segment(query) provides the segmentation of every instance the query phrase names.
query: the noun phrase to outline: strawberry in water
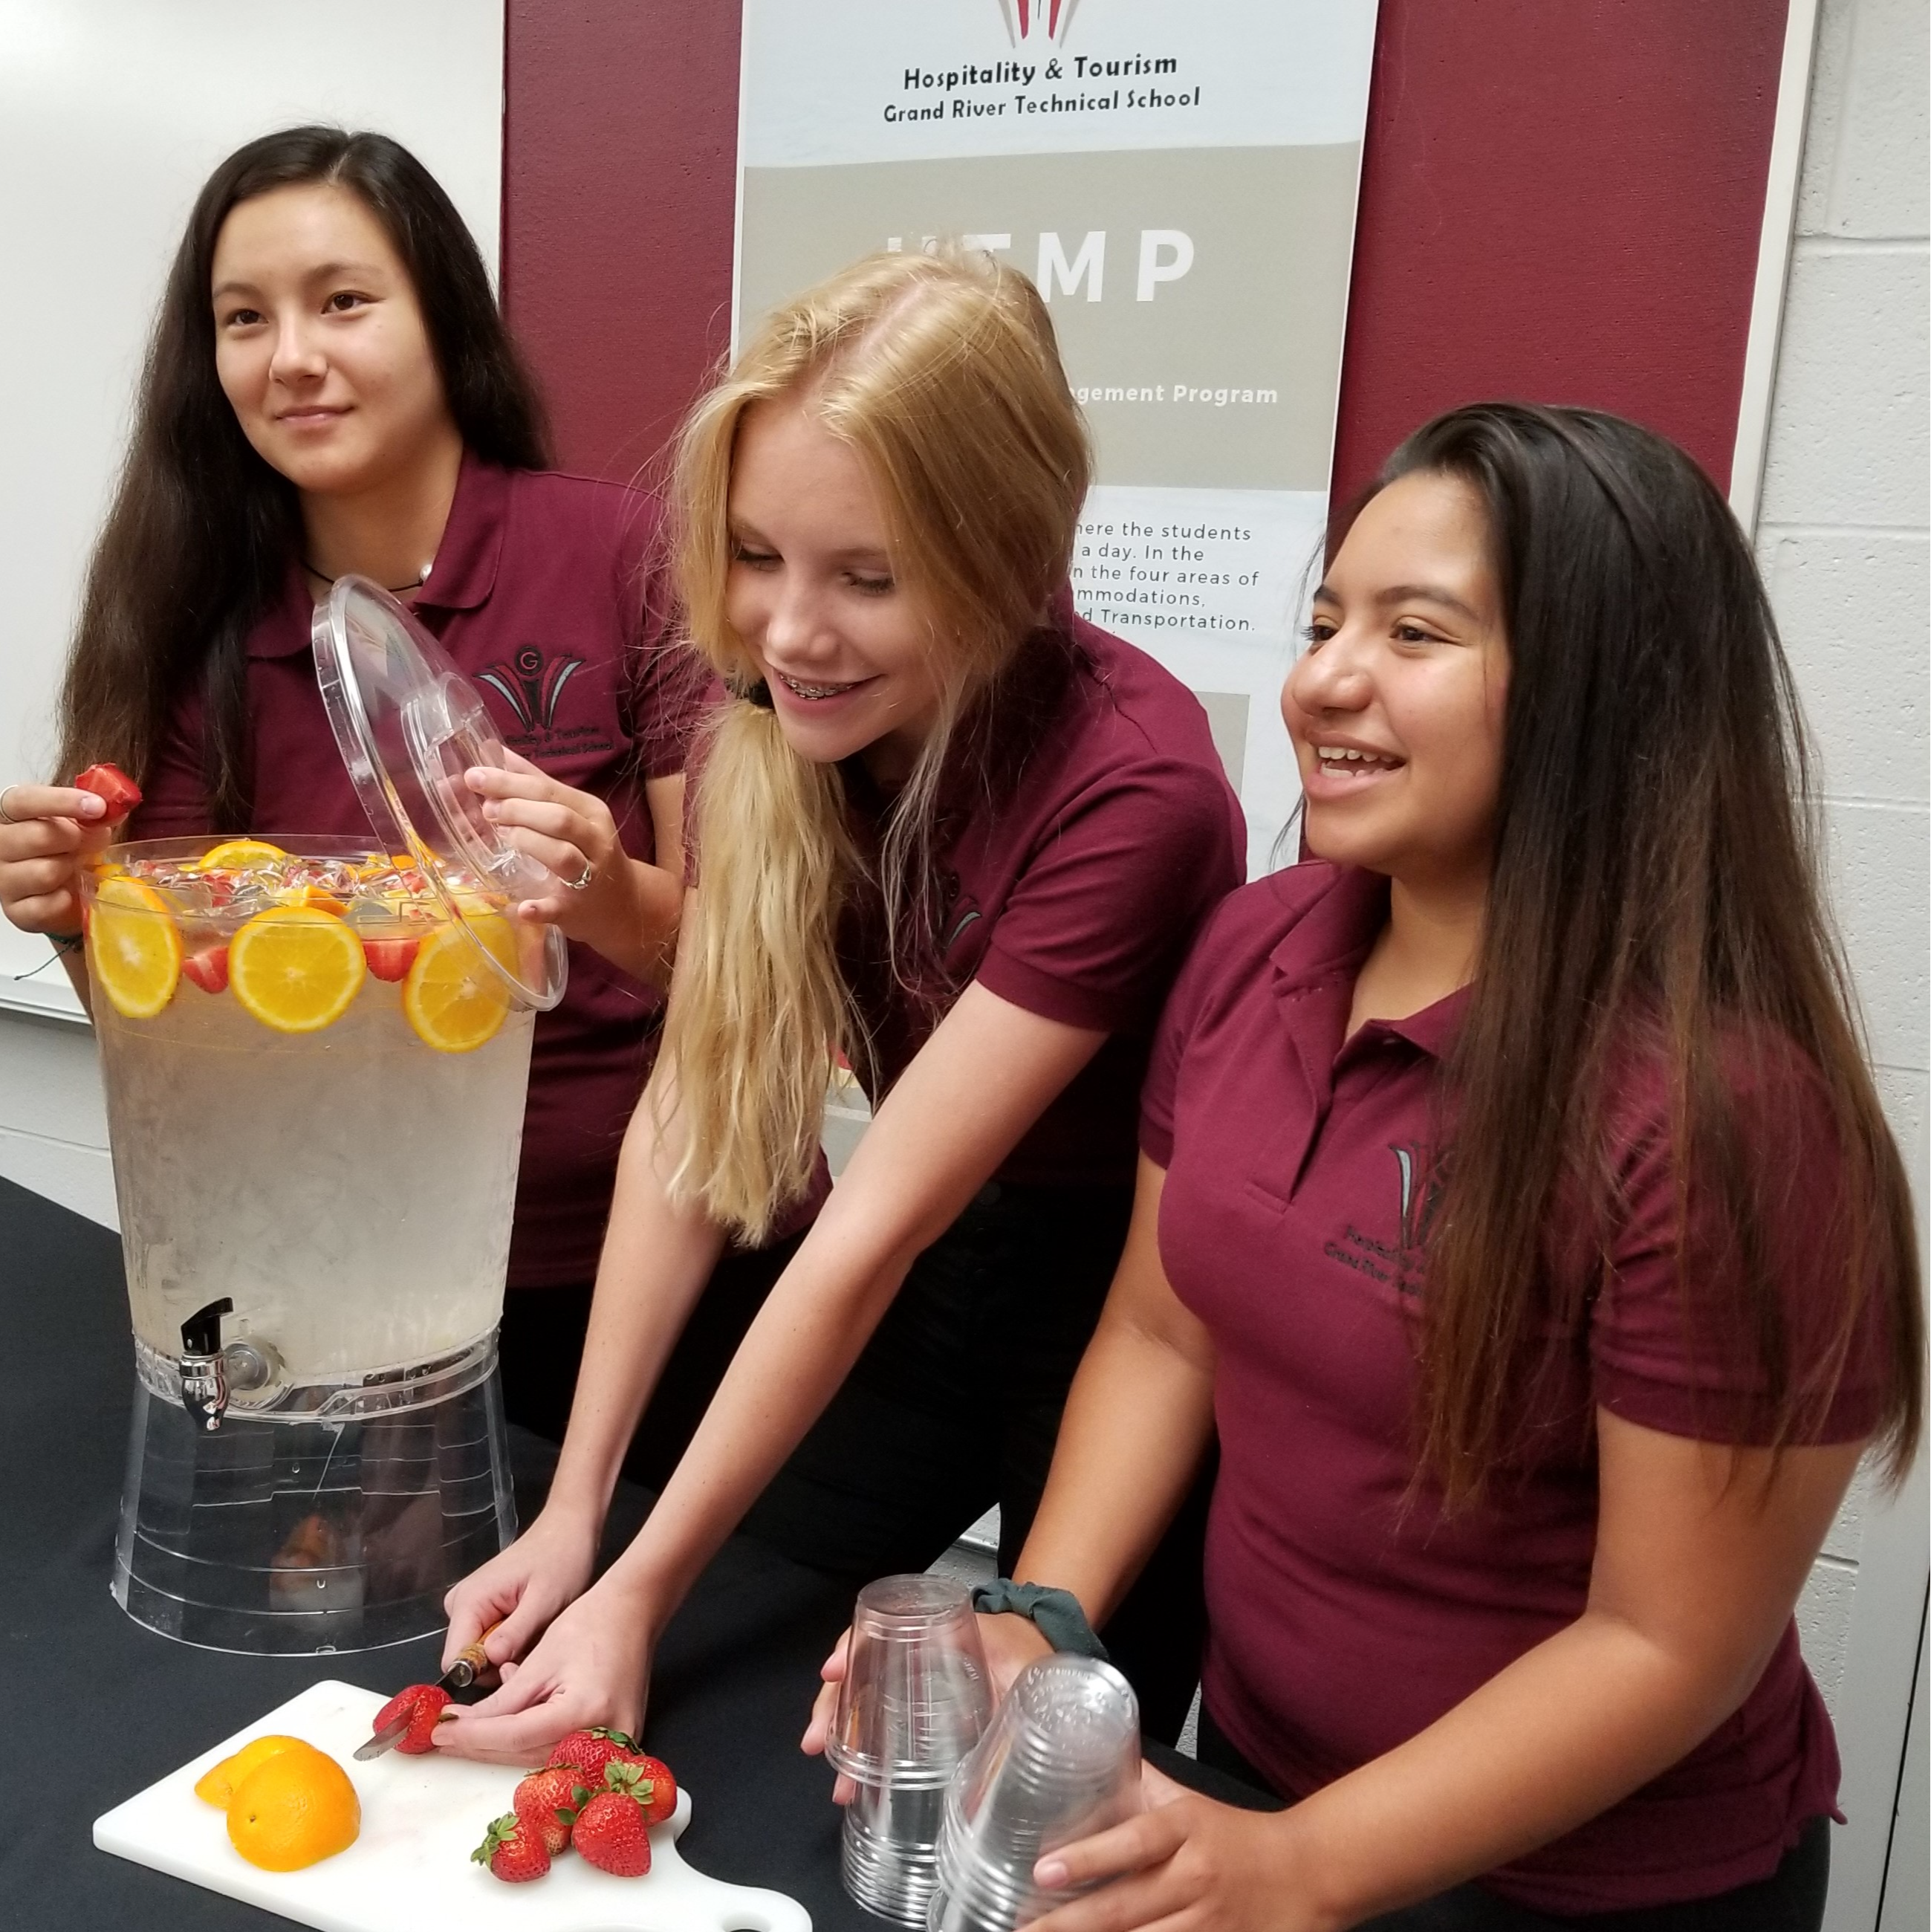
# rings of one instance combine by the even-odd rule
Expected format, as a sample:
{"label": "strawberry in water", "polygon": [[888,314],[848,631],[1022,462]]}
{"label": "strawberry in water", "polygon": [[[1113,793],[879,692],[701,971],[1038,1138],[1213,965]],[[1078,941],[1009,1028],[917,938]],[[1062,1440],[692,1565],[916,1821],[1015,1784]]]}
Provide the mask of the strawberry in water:
{"label": "strawberry in water", "polygon": [[550,1869],[550,1855],[541,1836],[532,1831],[514,1813],[499,1817],[489,1826],[483,1843],[471,1854],[472,1862],[484,1864],[494,1876],[506,1882],[522,1882],[541,1877]]}
{"label": "strawberry in water", "polygon": [[603,1726],[571,1732],[560,1739],[550,1755],[546,1768],[568,1765],[583,1774],[582,1782],[594,1790],[604,1786],[606,1767],[613,1760],[628,1760],[637,1754],[634,1739],[622,1732]]}
{"label": "strawberry in water", "polygon": [[103,762],[91,766],[73,778],[73,788],[88,791],[103,800],[107,808],[103,823],[110,826],[120,824],[142,802],[139,788],[113,764]]}
{"label": "strawberry in water", "polygon": [[419,949],[420,941],[414,938],[364,939],[363,947],[369,973],[377,980],[393,983],[404,980]]}
{"label": "strawberry in water", "polygon": [[229,979],[227,946],[217,945],[206,947],[184,956],[181,964],[181,974],[210,994],[217,994],[226,990]]}
{"label": "strawberry in water", "polygon": [[646,1796],[634,1787],[648,1782],[635,1766],[615,1760],[607,1768],[607,1788],[591,1797],[577,1812],[571,1840],[577,1852],[591,1864],[616,1876],[640,1876],[649,1873],[651,1861]]}
{"label": "strawberry in water", "polygon": [[592,1794],[574,1768],[566,1764],[545,1768],[528,1774],[517,1785],[513,1798],[513,1811],[526,1829],[541,1838],[548,1853],[553,1856],[568,1846],[577,1810]]}
{"label": "strawberry in water", "polygon": [[442,1711],[451,1702],[450,1693],[437,1685],[418,1684],[407,1687],[384,1705],[374,1719],[371,1731],[379,1732],[406,1714],[410,1720],[409,1728],[394,1747],[404,1754],[425,1754],[433,1748],[432,1738]]}

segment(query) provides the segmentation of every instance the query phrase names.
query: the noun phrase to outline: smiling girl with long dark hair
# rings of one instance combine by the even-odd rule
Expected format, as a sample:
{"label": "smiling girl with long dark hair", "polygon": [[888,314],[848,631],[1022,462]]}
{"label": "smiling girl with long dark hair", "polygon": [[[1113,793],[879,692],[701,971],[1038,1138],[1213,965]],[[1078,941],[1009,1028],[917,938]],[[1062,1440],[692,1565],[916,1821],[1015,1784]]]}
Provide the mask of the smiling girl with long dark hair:
{"label": "smiling girl with long dark hair", "polygon": [[[697,694],[664,636],[670,601],[652,556],[657,507],[638,492],[550,472],[539,402],[501,318],[478,248],[442,189],[409,151],[383,135],[306,126],[262,136],[228,157],[199,191],[169,272],[139,388],[128,455],[90,566],[61,700],[60,775],[111,759],[146,794],[125,836],[145,838],[259,830],[370,836],[322,706],[310,646],[313,605],[350,571],[394,590],[484,692],[506,740],[528,762],[476,783],[513,838],[556,872],[560,886],[533,908],[578,941],[564,1004],[538,1020],[510,1273],[510,1294],[502,1352],[511,1414],[561,1436],[619,1142],[649,1067],[681,899],[682,766]],[[0,904],[13,924],[75,946],[79,860],[106,842],[99,800],[67,785],[17,783],[0,794]]]}
{"label": "smiling girl with long dark hair", "polygon": [[[1041,1862],[1042,1883],[1121,1880],[1039,1921],[1043,1932],[1153,1925],[1397,1932],[1813,1932],[1821,1918],[1838,1766],[1828,1716],[1800,1656],[1792,1609],[1862,1452],[1897,1479],[1920,1435],[1924,1333],[1909,1192],[1858,1041],[1848,976],[1823,911],[1795,695],[1747,544],[1717,491],[1678,449],[1629,423],[1588,412],[1496,404],[1455,411],[1413,436],[1336,537],[1283,705],[1304,782],[1310,861],[1246,887],[1221,908],[1177,982],[1156,1042],[1143,1108],[1139,1193],[1125,1258],[1071,1397],[1050,1483],[1015,1574],[1072,1590],[1096,1622],[1118,1600],[1217,1423],[1221,1460],[1208,1537],[1202,1756],[1291,1804],[1269,1816],[1154,1786],[1141,1817]],[[1027,1624],[1009,1615],[985,1622],[1002,1678],[1042,1646]]]}

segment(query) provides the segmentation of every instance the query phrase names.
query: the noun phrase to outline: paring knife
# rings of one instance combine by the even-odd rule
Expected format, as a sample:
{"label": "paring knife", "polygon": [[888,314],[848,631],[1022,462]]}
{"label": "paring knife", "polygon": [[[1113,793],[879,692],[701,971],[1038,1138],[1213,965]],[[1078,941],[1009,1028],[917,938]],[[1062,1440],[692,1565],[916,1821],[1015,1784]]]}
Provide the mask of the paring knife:
{"label": "paring knife", "polygon": [[[499,1624],[493,1624],[457,1654],[449,1667],[436,1682],[437,1686],[453,1694],[470,1689],[481,1672],[490,1666],[483,1646]],[[406,1712],[376,1732],[352,1754],[358,1761],[373,1760],[391,1750],[409,1730],[413,1714]]]}

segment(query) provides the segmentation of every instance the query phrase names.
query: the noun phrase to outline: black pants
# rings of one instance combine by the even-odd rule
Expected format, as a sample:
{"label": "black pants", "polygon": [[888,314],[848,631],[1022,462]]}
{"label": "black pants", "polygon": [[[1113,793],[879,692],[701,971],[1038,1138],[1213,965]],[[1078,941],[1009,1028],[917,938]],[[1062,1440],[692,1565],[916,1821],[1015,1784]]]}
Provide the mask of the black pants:
{"label": "black pants", "polygon": [[[721,1258],[667,1364],[625,1457],[624,1474],[649,1490],[660,1491],[677,1463],[753,1319],[802,1238],[802,1233],[754,1252],[728,1252]],[[565,1432],[585,1339],[593,1290],[586,1284],[511,1290],[507,1294],[499,1341],[506,1418],[552,1442],[561,1443]]]}
{"label": "black pants", "polygon": [[[1132,1204],[1129,1188],[1020,1188],[994,1183],[914,1264],[892,1306],[835,1400],[746,1518],[745,1530],[796,1559],[862,1583],[883,1574],[924,1570],[994,1503],[1001,1508],[1000,1570],[1010,1575],[1042,1492],[1069,1384],[1093,1329],[1122,1249]],[[1200,1580],[1208,1477],[1204,1474],[1168,1536],[1103,1633],[1109,1650],[1140,1696],[1144,1729],[1158,1738],[1177,1736],[1197,1682],[1204,1623]]]}
{"label": "black pants", "polygon": [[[1829,1820],[1822,1816],[1811,1820],[1774,1874],[1765,1880],[1697,1900],[1581,1916],[1554,1916],[1537,1912],[1501,1898],[1476,1883],[1466,1884],[1413,1906],[1364,1922],[1357,1932],[1564,1932],[1564,1928],[1583,1928],[1585,1932],[1819,1932],[1829,1882]],[[1264,1778],[1234,1746],[1203,1706],[1197,1744],[1200,1762],[1250,1787],[1257,1796],[1257,1808],[1278,1808],[1282,1801],[1269,1793]]]}

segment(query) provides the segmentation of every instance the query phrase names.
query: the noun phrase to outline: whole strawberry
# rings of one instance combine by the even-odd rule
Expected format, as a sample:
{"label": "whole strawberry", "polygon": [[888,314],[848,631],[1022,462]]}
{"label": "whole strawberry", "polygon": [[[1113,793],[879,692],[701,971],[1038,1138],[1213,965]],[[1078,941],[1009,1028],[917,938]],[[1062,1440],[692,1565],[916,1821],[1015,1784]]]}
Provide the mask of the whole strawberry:
{"label": "whole strawberry", "polygon": [[388,1701],[376,1714],[372,1729],[377,1732],[406,1714],[409,1719],[409,1728],[394,1747],[405,1754],[425,1754],[433,1748],[432,1738],[442,1712],[451,1700],[449,1692],[433,1684],[409,1686]]}
{"label": "whole strawberry", "polygon": [[603,1786],[606,1766],[614,1760],[628,1760],[635,1756],[635,1742],[623,1732],[604,1727],[572,1731],[559,1740],[547,1760],[546,1768],[569,1766],[583,1774],[582,1781],[593,1790]]}
{"label": "whole strawberry", "polygon": [[650,1870],[651,1856],[645,1799],[633,1788],[642,1778],[634,1766],[614,1762],[607,1769],[608,1786],[591,1797],[577,1812],[573,1832],[574,1846],[587,1862],[606,1872],[619,1876],[640,1876]]}
{"label": "whole strawberry", "polygon": [[545,1768],[526,1775],[517,1786],[513,1798],[513,1811],[525,1827],[540,1838],[550,1856],[555,1856],[569,1846],[576,1810],[592,1795],[574,1767],[564,1765]]}
{"label": "whole strawberry", "polygon": [[645,1801],[647,1823],[653,1826],[664,1822],[675,1810],[678,1790],[673,1773],[661,1760],[641,1752],[634,1754],[630,1760],[643,1779],[635,1794]]}
{"label": "whole strawberry", "polygon": [[506,1882],[522,1882],[541,1877],[550,1869],[550,1855],[540,1835],[529,1829],[514,1812],[499,1818],[489,1825],[484,1842],[471,1855],[472,1861],[484,1864],[495,1877]]}

